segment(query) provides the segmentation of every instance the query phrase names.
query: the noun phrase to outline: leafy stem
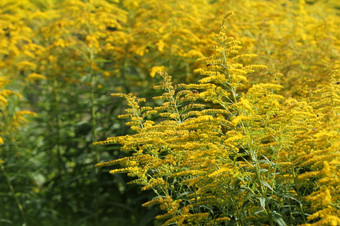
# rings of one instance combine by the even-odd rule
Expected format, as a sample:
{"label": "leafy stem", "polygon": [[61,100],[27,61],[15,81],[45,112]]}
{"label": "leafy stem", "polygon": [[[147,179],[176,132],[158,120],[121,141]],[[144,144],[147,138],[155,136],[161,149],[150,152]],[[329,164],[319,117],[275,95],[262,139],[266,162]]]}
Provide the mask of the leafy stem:
{"label": "leafy stem", "polygon": [[3,164],[0,164],[0,167],[2,172],[5,177],[7,184],[11,192],[14,199],[19,210],[24,222],[24,225],[28,225],[27,222],[26,216],[23,208],[17,196],[13,186],[10,180],[6,170]]}

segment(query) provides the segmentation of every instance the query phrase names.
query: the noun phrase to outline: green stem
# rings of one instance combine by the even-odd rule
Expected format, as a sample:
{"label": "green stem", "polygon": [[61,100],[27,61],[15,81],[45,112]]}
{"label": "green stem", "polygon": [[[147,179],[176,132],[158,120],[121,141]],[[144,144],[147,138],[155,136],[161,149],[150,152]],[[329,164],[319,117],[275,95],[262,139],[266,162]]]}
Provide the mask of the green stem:
{"label": "green stem", "polygon": [[57,75],[53,75],[53,95],[55,106],[54,111],[56,127],[56,145],[58,161],[58,173],[60,177],[62,175],[63,163],[61,154],[60,135],[60,129],[61,125],[60,118],[59,114],[60,114],[59,104],[60,100],[58,88],[58,82],[56,76]]}
{"label": "green stem", "polygon": [[187,80],[190,76],[191,75],[190,70],[190,66],[188,62],[186,62],[186,78]]}
{"label": "green stem", "polygon": [[[92,64],[94,61],[94,52],[92,48],[91,47],[90,54],[90,65],[91,63],[90,72],[90,86],[91,90],[90,92],[91,118],[91,124],[92,128],[91,132],[93,141],[95,141],[97,140],[96,123],[96,116],[95,91],[94,72],[93,74]],[[95,161],[98,162],[100,161],[100,157],[98,149],[96,149],[96,157]]]}
{"label": "green stem", "polygon": [[[257,163],[257,158],[256,158],[254,153],[252,153],[252,156],[255,168],[256,177],[259,187],[261,195],[261,197],[266,198],[266,192],[265,192],[261,182],[262,181],[260,173],[260,170]],[[271,211],[266,201],[265,204],[265,211],[269,219],[270,225],[273,226],[274,226],[274,224],[272,216]]]}
{"label": "green stem", "polygon": [[[91,122],[91,127],[92,125],[91,131],[92,141],[96,141],[97,139],[96,126],[96,116],[95,95],[95,85],[93,69],[93,65],[95,57],[94,51],[94,47],[89,47],[89,62],[90,66],[89,70],[90,82],[90,100]],[[95,225],[98,226],[99,224],[99,191],[100,171],[96,166],[95,170],[96,174],[95,192],[94,197],[95,195]],[[87,25],[87,33],[89,34],[93,34],[93,30],[92,25],[90,19],[90,17],[88,17]],[[97,164],[100,160],[100,157],[98,148],[95,148],[95,158],[94,160]],[[87,11],[86,14],[88,16],[92,13],[92,8],[94,3],[90,3],[92,2],[88,1],[89,6]],[[94,147],[93,144],[91,150],[89,151],[93,151]]]}
{"label": "green stem", "polygon": [[[95,57],[93,48],[91,48],[89,53],[90,67],[89,73],[90,77],[90,101],[91,121],[91,131],[92,141],[96,141],[97,140],[96,123],[97,118],[96,117],[96,113],[95,92],[95,83],[93,70],[92,65],[94,61]],[[96,178],[95,201],[95,225],[99,225],[99,192],[100,170],[97,166],[95,169],[96,174]],[[95,149],[95,158],[94,160],[97,164],[100,160],[100,158],[99,149],[94,146],[92,146],[92,150]]]}
{"label": "green stem", "polygon": [[[227,75],[229,80],[229,84],[231,84],[232,80],[229,70],[228,65],[226,52],[224,50],[222,53],[224,62]],[[233,100],[234,98],[234,103],[238,102],[237,101],[236,96],[236,88],[231,86],[229,88],[232,94]]]}
{"label": "green stem", "polygon": [[60,108],[59,83],[58,85],[57,75],[54,74],[52,75],[53,79],[53,93],[54,103],[55,105],[53,111],[54,116],[56,133],[55,138],[55,145],[57,152],[57,165],[58,173],[57,178],[60,183],[60,187],[61,203],[65,203],[65,191],[63,183],[61,183],[63,179],[64,165],[63,158],[62,160],[61,145],[61,138],[60,133],[61,129]]}
{"label": "green stem", "polygon": [[[194,183],[193,188],[195,197],[194,195],[195,201],[197,204],[198,202],[198,198],[196,190],[196,187]],[[193,212],[195,213],[196,212],[193,206],[192,208]]]}
{"label": "green stem", "polygon": [[[304,223],[307,223],[307,221],[305,217],[305,213],[303,208],[303,204],[301,203],[299,203],[299,207],[302,214],[302,217],[304,221]],[[303,200],[303,196],[306,194],[300,194],[300,191],[299,186],[296,187],[297,199],[299,200]],[[297,173],[295,171],[294,166],[291,171],[293,172],[294,184],[295,185],[297,185],[299,184],[297,180]]]}
{"label": "green stem", "polygon": [[19,210],[24,222],[24,225],[28,226],[26,216],[25,214],[22,206],[16,195],[14,188],[11,182],[3,164],[0,164],[0,166],[1,170],[4,175],[8,186],[12,194],[14,199],[15,199],[16,204]]}
{"label": "green stem", "polygon": [[181,124],[182,122],[181,115],[178,109],[177,101],[174,97],[173,95],[171,98],[173,102],[176,112],[177,115],[178,113],[178,117],[177,120],[176,120],[178,124]]}
{"label": "green stem", "polygon": [[[23,208],[17,197],[13,186],[5,169],[4,165],[0,163],[2,173],[4,174],[8,187],[9,187],[12,194],[23,219],[25,225],[28,225],[27,222],[26,216],[24,212]],[[11,127],[12,126],[7,126],[10,128],[8,128],[10,144],[9,148],[11,153],[15,153],[17,149],[16,146],[16,142],[14,136],[14,131],[12,130],[16,129]],[[10,120],[11,120],[5,108],[2,108],[3,116],[6,125],[10,125]]]}

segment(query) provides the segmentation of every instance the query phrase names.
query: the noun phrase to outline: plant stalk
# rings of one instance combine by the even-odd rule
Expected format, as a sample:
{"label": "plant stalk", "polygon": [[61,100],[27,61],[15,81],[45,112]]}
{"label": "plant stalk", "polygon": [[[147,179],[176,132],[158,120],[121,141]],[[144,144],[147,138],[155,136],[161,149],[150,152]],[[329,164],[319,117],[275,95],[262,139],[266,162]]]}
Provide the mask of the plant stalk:
{"label": "plant stalk", "polygon": [[24,223],[24,225],[28,226],[27,221],[27,219],[22,206],[16,195],[14,188],[11,182],[7,173],[3,164],[0,164],[0,166],[1,170],[4,175],[8,186],[11,192],[13,197],[15,200],[17,206],[23,219]]}

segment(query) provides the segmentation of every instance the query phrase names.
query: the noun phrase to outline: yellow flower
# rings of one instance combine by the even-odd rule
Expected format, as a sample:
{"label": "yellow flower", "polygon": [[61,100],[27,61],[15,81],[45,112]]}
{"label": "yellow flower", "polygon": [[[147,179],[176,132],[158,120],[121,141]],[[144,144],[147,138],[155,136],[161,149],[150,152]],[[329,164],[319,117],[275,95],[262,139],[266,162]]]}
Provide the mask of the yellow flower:
{"label": "yellow flower", "polygon": [[155,66],[151,68],[150,75],[151,77],[155,77],[156,73],[163,71],[165,71],[166,68],[163,66]]}
{"label": "yellow flower", "polygon": [[45,80],[47,79],[46,76],[42,75],[43,74],[32,73],[30,74],[26,77],[26,81],[33,81],[41,79]]}
{"label": "yellow flower", "polygon": [[165,42],[164,44],[163,40],[161,40],[155,45],[157,46],[159,51],[162,52],[163,52],[165,46]]}
{"label": "yellow flower", "polygon": [[324,191],[322,198],[321,196],[322,200],[322,205],[325,206],[327,206],[330,202],[331,204],[332,198],[332,197],[330,193],[330,191],[327,187],[325,191],[325,193]]}

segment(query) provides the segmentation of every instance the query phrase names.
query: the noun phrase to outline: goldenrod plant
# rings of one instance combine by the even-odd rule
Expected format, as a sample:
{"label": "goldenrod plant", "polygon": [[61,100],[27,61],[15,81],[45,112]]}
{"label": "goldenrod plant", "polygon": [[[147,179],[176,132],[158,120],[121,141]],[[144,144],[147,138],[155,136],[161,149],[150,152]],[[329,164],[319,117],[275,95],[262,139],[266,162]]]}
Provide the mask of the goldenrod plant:
{"label": "goldenrod plant", "polygon": [[[339,150],[338,145],[339,131],[337,127],[332,126],[332,130],[315,129],[323,120],[317,120],[326,105],[333,117],[337,117],[338,91],[334,74],[329,86],[316,89],[315,95],[327,89],[325,98],[314,102],[305,100],[300,101],[280,95],[281,85],[274,82],[254,84],[247,90],[241,90],[247,83],[247,74],[266,66],[243,64],[243,58],[255,57],[251,54],[240,54],[240,42],[227,35],[227,15],[224,19],[210,56],[199,60],[202,67],[196,70],[204,77],[196,83],[174,85],[166,72],[159,72],[164,81],[154,88],[163,90],[163,94],[153,98],[161,106],[153,107],[148,104],[143,104],[146,100],[130,94],[111,94],[126,99],[129,107],[121,118],[129,118],[127,124],[136,134],[109,138],[96,144],[107,144],[118,143],[122,145],[121,151],[127,152],[130,156],[97,164],[99,167],[118,164],[122,167],[110,170],[111,174],[126,173],[136,179],[131,182],[142,185],[142,190],[152,189],[156,197],[142,205],[147,207],[157,204],[162,212],[155,218],[162,221],[164,225],[217,225],[221,224],[252,225],[266,224],[273,225],[292,225],[313,223],[317,225],[336,225],[340,223],[338,208],[339,186],[338,176]],[[338,122],[338,118],[326,117],[330,120]],[[316,178],[306,182],[301,182],[306,178]],[[314,133],[312,137],[306,136],[306,132]],[[320,199],[326,195],[326,200]]]}
{"label": "goldenrod plant", "polygon": [[[54,225],[121,225],[196,224],[307,224],[337,224],[338,198],[338,144],[339,30],[339,3],[335,0],[169,0],[165,1],[151,0],[1,0],[0,8],[0,77],[7,81],[1,96],[8,102],[1,114],[9,120],[1,120],[2,155],[5,173],[0,173],[0,180],[9,181],[16,195],[6,183],[0,185],[0,224]],[[108,168],[95,168],[96,163],[112,159],[123,164],[123,168],[114,168],[113,175],[107,174]],[[123,117],[130,120],[126,126],[113,115],[123,114],[124,104],[117,96],[126,98],[130,107]],[[227,11],[233,11],[234,15],[220,29],[220,23]],[[110,137],[107,145],[92,146],[93,142]],[[136,184],[127,185],[129,178],[123,171],[136,176]],[[38,117],[21,117],[28,112],[35,112]],[[26,118],[33,118],[25,127],[20,124]],[[157,202],[162,210],[155,220]],[[111,144],[114,140],[121,144]]]}
{"label": "goldenrod plant", "polygon": [[176,0],[166,1],[140,1],[123,1],[122,4],[129,14],[127,25],[129,29],[127,32],[130,38],[126,49],[127,59],[126,63],[136,68],[144,79],[155,76],[155,70],[160,66],[166,67],[167,71],[172,72],[177,72],[179,78],[184,79],[191,76],[193,63],[197,58],[202,57],[205,53],[206,47],[211,39],[208,32],[211,28],[206,24],[213,19],[213,9],[211,4],[207,1],[180,1]]}
{"label": "goldenrod plant", "polygon": [[308,185],[312,188],[304,198],[304,199],[310,203],[310,207],[312,214],[308,216],[308,220],[318,222],[314,225],[336,225],[340,224],[340,212],[339,207],[340,191],[339,175],[340,162],[339,143],[340,137],[339,132],[340,126],[339,111],[340,101],[339,97],[340,91],[339,82],[339,64],[337,64],[329,77],[328,84],[318,86],[317,89],[312,92],[310,97],[308,98],[314,110],[314,118],[312,126],[306,134],[309,135],[307,139],[301,139],[296,147],[301,152],[298,157],[294,161],[298,166],[301,172],[297,179],[297,183],[300,190],[305,189]]}
{"label": "goldenrod plant", "polygon": [[[22,168],[15,164],[15,161],[22,163],[26,160],[27,153],[23,153],[23,150],[20,150],[18,143],[18,137],[20,128],[29,121],[24,116],[31,115],[36,116],[36,114],[27,110],[17,110],[18,101],[15,99],[22,98],[21,94],[15,91],[6,88],[9,86],[10,80],[4,76],[0,76],[0,120],[1,118],[0,127],[0,158],[1,178],[4,179],[1,188],[6,188],[7,193],[2,194],[4,199],[9,200],[6,202],[13,204],[12,208],[16,208],[20,214],[23,223],[27,224],[26,210],[24,208],[23,202],[27,198],[20,192],[23,192],[22,186],[15,174],[22,170]],[[1,213],[1,221],[4,216],[14,219],[17,217],[13,216],[9,216],[9,213]],[[3,221],[7,223],[12,221]],[[20,186],[18,189],[16,185]],[[17,172],[13,171],[17,169]],[[29,180],[27,177],[27,183]]]}
{"label": "goldenrod plant", "polygon": [[339,58],[339,24],[338,8],[333,4],[325,4],[325,1],[306,1],[302,0],[290,1],[230,1],[219,1],[216,3],[219,8],[225,10],[225,7],[235,12],[238,16],[232,19],[230,34],[240,40],[248,53],[253,53],[259,55],[255,62],[267,65],[268,69],[259,73],[250,75],[249,79],[254,83],[266,81],[270,81],[272,74],[281,73],[284,75],[281,79],[284,87],[284,95],[297,97],[299,94],[299,87],[309,79],[313,79],[314,83],[309,84],[315,88],[318,84],[326,82],[334,65],[335,60]]}

